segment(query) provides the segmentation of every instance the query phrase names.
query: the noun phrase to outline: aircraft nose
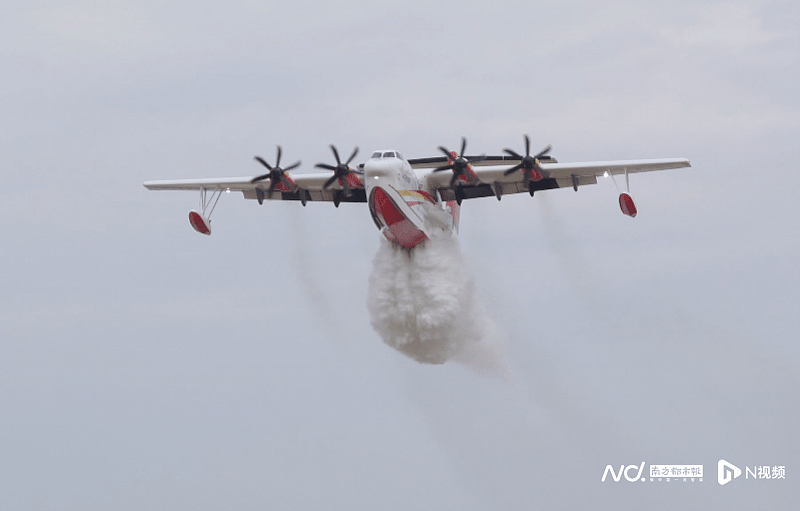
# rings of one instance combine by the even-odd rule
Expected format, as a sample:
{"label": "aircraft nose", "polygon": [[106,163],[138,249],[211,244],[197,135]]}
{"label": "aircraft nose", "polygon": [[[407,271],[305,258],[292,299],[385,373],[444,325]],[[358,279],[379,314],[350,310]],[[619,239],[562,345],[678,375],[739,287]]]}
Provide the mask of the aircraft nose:
{"label": "aircraft nose", "polygon": [[378,179],[384,177],[389,177],[394,175],[398,172],[397,163],[389,160],[370,160],[365,163],[364,167],[365,177],[368,179]]}

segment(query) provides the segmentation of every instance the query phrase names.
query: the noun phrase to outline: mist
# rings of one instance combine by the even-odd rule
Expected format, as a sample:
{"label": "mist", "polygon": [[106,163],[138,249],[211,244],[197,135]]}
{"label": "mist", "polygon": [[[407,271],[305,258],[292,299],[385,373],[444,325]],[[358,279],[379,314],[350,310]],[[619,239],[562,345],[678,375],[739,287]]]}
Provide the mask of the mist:
{"label": "mist", "polygon": [[462,256],[457,238],[446,236],[427,241],[408,251],[383,239],[375,257],[369,281],[368,304],[371,325],[387,345],[418,362],[426,364],[442,364],[448,361],[456,361],[485,374],[504,374],[506,370],[502,347],[502,334],[494,322],[486,313],[477,300],[474,280]]}

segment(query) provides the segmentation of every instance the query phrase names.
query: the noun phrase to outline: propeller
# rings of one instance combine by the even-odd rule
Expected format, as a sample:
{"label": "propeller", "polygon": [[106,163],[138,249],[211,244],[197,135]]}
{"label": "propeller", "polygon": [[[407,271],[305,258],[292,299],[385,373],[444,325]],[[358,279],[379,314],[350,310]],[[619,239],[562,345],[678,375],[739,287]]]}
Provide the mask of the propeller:
{"label": "propeller", "polygon": [[539,158],[545,155],[551,150],[550,144],[544,149],[534,156],[530,156],[530,139],[528,135],[524,135],[525,145],[525,157],[510,149],[504,149],[505,152],[512,156],[521,160],[519,164],[505,171],[504,175],[508,176],[520,169],[524,169],[524,180],[526,187],[531,180],[538,181],[544,178],[540,165]]}
{"label": "propeller", "polygon": [[470,160],[465,157],[464,154],[466,146],[466,138],[462,137],[461,149],[459,154],[453,157],[453,153],[443,146],[438,146],[438,149],[448,157],[448,160],[452,160],[452,163],[435,168],[432,172],[437,172],[447,170],[452,170],[453,172],[449,186],[452,188],[459,176],[465,176],[471,183],[472,179],[472,176],[466,173],[469,164],[483,160],[484,156],[476,157]]}
{"label": "propeller", "polygon": [[349,158],[344,162],[341,161],[339,154],[335,146],[331,143],[330,147],[336,159],[336,166],[323,163],[316,164],[315,167],[333,171],[335,173],[323,184],[323,189],[328,189],[337,179],[341,182],[345,195],[349,196],[351,193],[351,189],[347,179],[348,174],[357,174],[357,172],[349,166],[360,149],[356,146]]}
{"label": "propeller", "polygon": [[275,166],[272,166],[259,156],[255,156],[254,159],[260,163],[270,171],[265,174],[256,177],[251,180],[251,183],[256,183],[270,178],[270,186],[268,190],[268,196],[271,197],[278,183],[283,183],[288,189],[292,189],[296,186],[291,181],[286,178],[285,173],[288,171],[298,167],[301,163],[300,161],[297,162],[285,168],[286,169],[280,167],[280,162],[282,154],[282,149],[280,145],[277,146],[277,154]]}

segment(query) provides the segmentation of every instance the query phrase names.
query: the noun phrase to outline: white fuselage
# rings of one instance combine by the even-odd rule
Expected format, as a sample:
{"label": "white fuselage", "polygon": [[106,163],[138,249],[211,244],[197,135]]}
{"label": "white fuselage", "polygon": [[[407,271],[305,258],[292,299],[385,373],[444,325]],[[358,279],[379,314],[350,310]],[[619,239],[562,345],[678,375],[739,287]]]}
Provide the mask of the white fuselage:
{"label": "white fuselage", "polygon": [[389,240],[409,249],[428,239],[445,235],[451,235],[457,232],[459,207],[455,201],[442,202],[438,197],[434,196],[435,191],[426,189],[419,177],[408,162],[399,152],[392,150],[374,152],[371,157],[364,165],[364,181],[367,199],[373,219],[380,230]]}

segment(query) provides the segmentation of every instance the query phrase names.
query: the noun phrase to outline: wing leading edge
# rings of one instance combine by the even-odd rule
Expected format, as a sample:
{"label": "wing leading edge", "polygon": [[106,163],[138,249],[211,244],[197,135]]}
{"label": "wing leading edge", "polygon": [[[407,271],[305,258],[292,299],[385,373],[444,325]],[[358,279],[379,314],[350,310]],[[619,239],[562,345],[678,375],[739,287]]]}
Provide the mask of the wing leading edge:
{"label": "wing leading edge", "polygon": [[[331,178],[331,173],[312,173],[310,174],[294,174],[290,176],[299,189],[295,191],[286,191],[276,190],[270,197],[268,193],[269,181],[252,183],[252,177],[215,178],[146,181],[142,184],[149,190],[188,190],[229,191],[242,192],[245,199],[312,201],[345,202],[366,202],[366,195],[359,175],[360,188],[355,186],[355,182],[351,183],[350,194],[344,193],[344,188],[336,181],[325,190],[324,184]],[[355,175],[350,179],[356,179]]]}

